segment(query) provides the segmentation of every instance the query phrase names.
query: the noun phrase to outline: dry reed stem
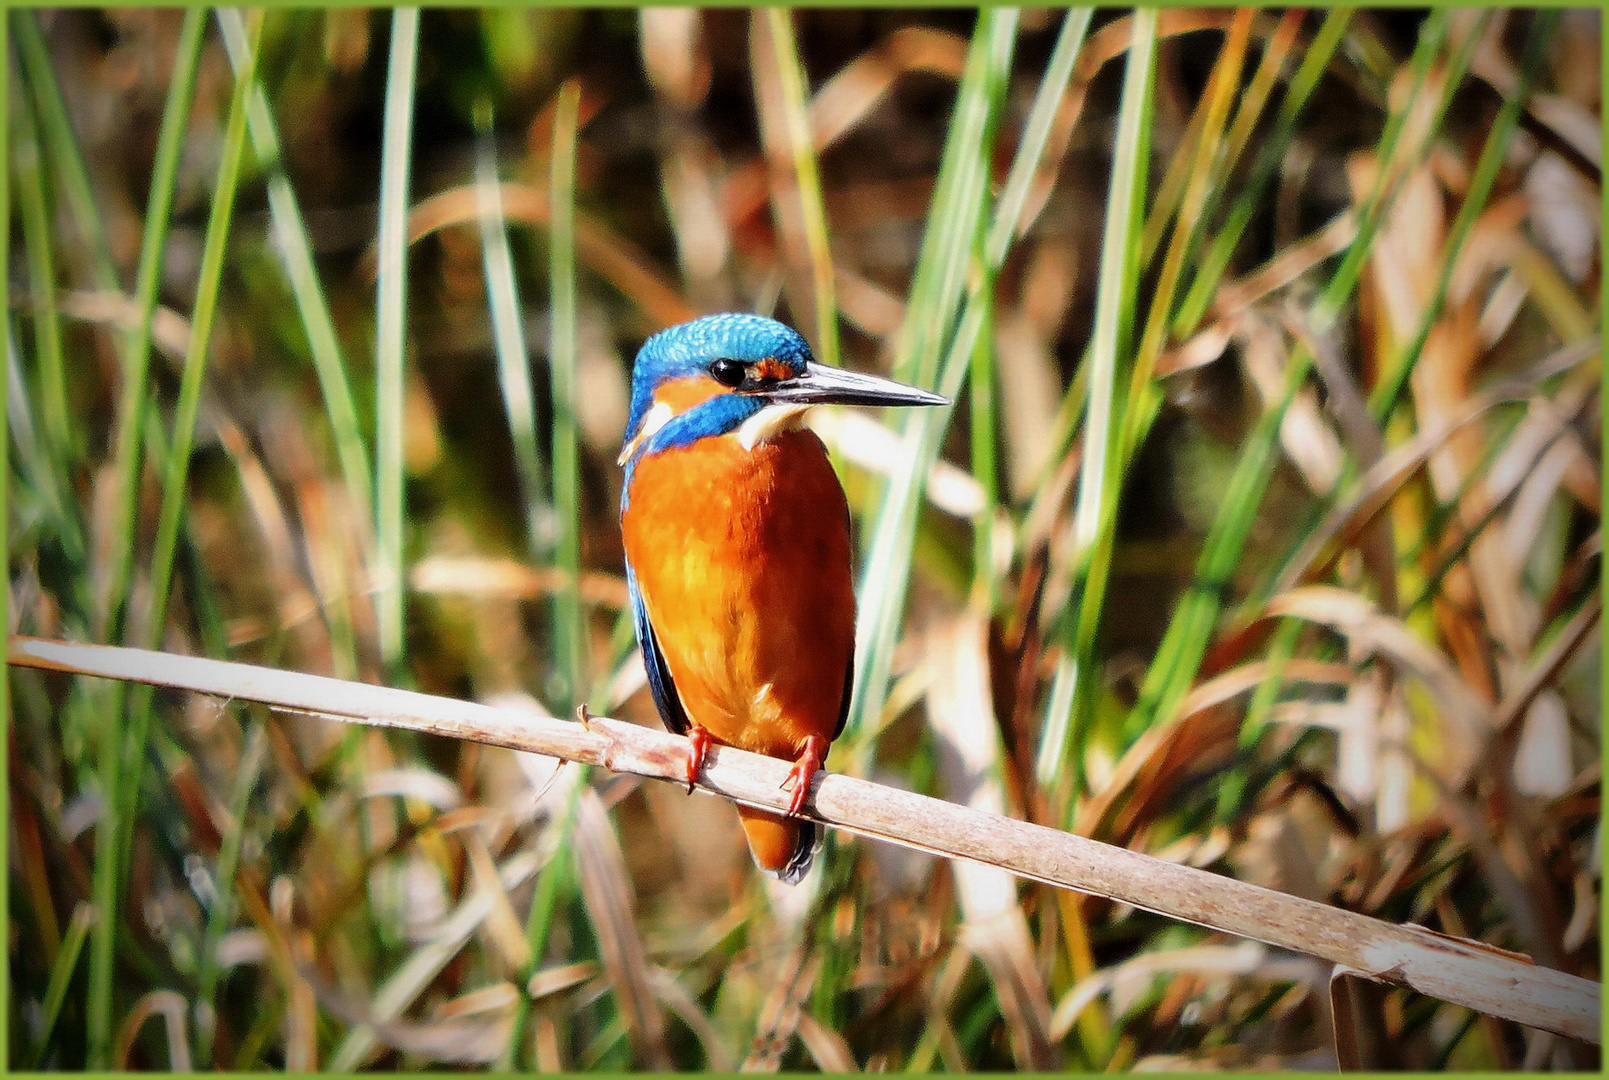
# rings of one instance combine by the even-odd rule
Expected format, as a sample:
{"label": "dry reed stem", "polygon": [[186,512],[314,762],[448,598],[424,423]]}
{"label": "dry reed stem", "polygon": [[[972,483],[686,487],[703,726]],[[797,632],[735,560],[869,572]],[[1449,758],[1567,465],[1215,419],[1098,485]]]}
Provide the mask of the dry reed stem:
{"label": "dry reed stem", "polygon": [[[1103,896],[1156,913],[1317,957],[1379,982],[1408,986],[1429,996],[1585,1042],[1600,1044],[1601,986],[1588,980],[1533,964],[1524,956],[1410,925],[1397,925],[1059,831],[841,775],[822,774],[806,807],[810,816],[840,829],[925,851],[1002,867],[1023,878]],[[502,711],[475,703],[267,668],[128,648],[60,642],[14,635],[9,638],[8,661],[14,665],[147,683],[227,698],[240,698],[321,717],[415,730],[564,758],[671,782],[682,782],[688,745],[678,736],[596,716],[584,724]],[[711,752],[700,787],[748,805],[779,810],[786,806],[787,762],[721,747]]]}

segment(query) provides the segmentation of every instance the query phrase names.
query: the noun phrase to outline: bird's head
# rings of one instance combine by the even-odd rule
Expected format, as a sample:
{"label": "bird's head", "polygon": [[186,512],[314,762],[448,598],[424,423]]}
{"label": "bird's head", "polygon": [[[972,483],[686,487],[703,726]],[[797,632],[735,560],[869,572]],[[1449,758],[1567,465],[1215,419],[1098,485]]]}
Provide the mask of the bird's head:
{"label": "bird's head", "polygon": [[816,364],[803,336],[774,319],[748,314],[722,314],[700,318],[659,332],[644,343],[634,365],[631,410],[620,460],[623,464],[645,454],[688,445],[702,438],[735,434],[748,450],[811,405],[830,403],[869,405],[947,405],[944,397],[887,379]]}

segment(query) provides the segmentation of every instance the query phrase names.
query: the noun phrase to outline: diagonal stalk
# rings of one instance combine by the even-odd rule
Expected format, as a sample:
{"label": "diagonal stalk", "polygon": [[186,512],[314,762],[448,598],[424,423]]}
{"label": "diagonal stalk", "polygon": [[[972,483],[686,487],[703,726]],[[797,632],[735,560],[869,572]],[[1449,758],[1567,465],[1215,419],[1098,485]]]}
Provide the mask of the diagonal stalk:
{"label": "diagonal stalk", "polygon": [[[998,8],[981,17],[971,45],[940,170],[903,327],[895,376],[915,385],[932,387],[940,382],[942,360],[956,340],[956,327],[975,229],[984,212],[990,149],[1014,42],[1017,12]],[[892,652],[905,599],[920,491],[952,409],[941,407],[914,411],[905,417],[903,451],[878,502],[870,530],[856,632],[857,650],[850,715],[845,729],[852,742],[862,730],[875,730],[892,670]]]}
{"label": "diagonal stalk", "polygon": [[[124,635],[123,621],[134,557],[138,491],[142,468],[140,447],[148,412],[148,372],[151,347],[151,329],[182,144],[195,88],[205,22],[204,10],[187,10],[181,26],[173,76],[161,124],[142,241],[136,296],[141,316],[125,358],[115,434],[116,490],[112,527],[112,561],[102,594],[104,604],[99,613],[99,636],[108,640]],[[87,1062],[91,1069],[104,1069],[110,1062],[116,932],[121,912],[119,836],[125,831],[115,814],[122,801],[123,769],[123,692],[115,689],[104,706],[100,739],[100,780],[105,808],[96,829],[96,855],[92,884],[98,918],[92,930],[87,1003]]]}
{"label": "diagonal stalk", "polygon": [[1138,270],[1138,253],[1150,140],[1148,124],[1156,33],[1156,12],[1141,9],[1133,14],[1133,36],[1127,56],[1103,233],[1080,477],[1074,512],[1073,535],[1077,614],[1072,645],[1071,716],[1052,717],[1042,737],[1036,772],[1042,784],[1053,780],[1065,763],[1072,763],[1075,779],[1082,781],[1081,757],[1071,753],[1072,745],[1086,729],[1094,708],[1093,682],[1094,640],[1110,571],[1110,544],[1101,541],[1114,518],[1122,469],[1122,400],[1118,384],[1119,366],[1129,358]]}

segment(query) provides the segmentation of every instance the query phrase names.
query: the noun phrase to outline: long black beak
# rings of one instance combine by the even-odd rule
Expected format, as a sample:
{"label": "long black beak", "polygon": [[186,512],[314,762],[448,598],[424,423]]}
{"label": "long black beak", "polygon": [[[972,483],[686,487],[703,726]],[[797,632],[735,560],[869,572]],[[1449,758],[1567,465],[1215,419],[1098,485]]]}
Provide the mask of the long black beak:
{"label": "long black beak", "polygon": [[781,403],[810,404],[839,404],[885,406],[925,406],[950,404],[947,398],[885,378],[822,365],[810,362],[803,375],[743,391]]}

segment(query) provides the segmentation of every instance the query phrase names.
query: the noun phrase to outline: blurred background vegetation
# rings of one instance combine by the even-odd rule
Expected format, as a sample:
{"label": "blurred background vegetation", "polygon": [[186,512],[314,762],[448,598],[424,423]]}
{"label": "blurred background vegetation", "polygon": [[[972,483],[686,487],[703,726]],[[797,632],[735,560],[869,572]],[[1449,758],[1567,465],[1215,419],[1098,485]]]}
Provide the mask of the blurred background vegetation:
{"label": "blurred background vegetation", "polygon": [[[863,561],[857,707],[828,767],[1035,820],[1377,916],[1489,942],[1594,980],[1600,976],[1600,23],[1597,11],[496,10],[217,12],[88,9],[8,12],[8,555],[11,631],[230,658],[563,714],[577,704],[656,724],[624,613],[616,465],[634,350],[654,330],[703,312],[757,309],[796,324],[825,360],[942,388],[958,405],[905,416],[817,410],[854,508]],[[1319,962],[905,850],[835,835],[803,886],[776,886],[753,871],[730,809],[712,797],[470,745],[15,669],[9,688],[9,1063],[14,1067],[687,1069],[1334,1068],[1329,973]],[[1359,993],[1345,1037],[1376,1067],[1596,1068],[1596,1051],[1406,993]]]}

